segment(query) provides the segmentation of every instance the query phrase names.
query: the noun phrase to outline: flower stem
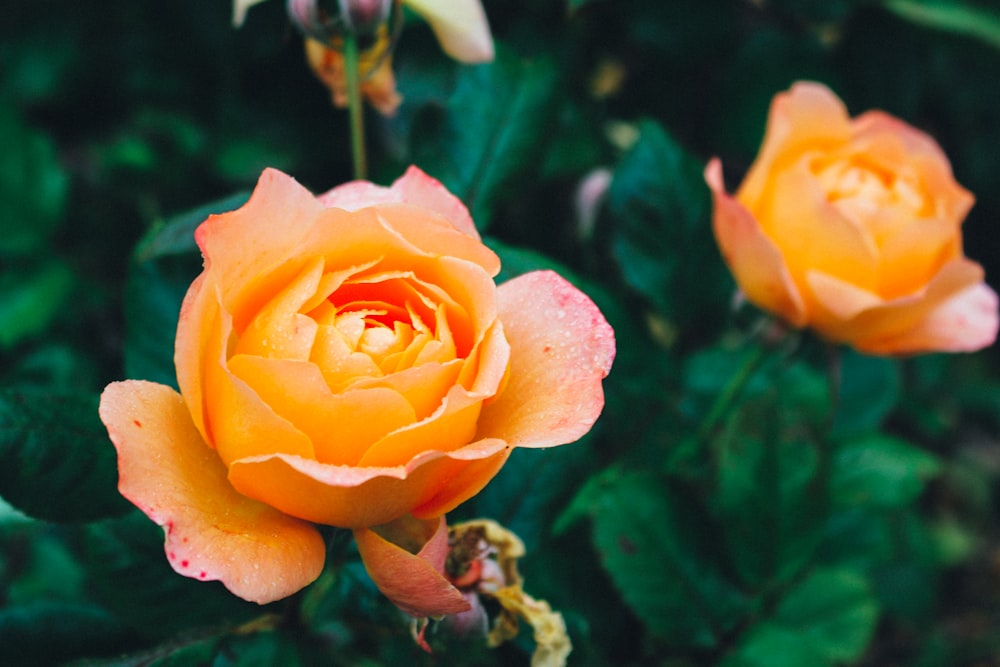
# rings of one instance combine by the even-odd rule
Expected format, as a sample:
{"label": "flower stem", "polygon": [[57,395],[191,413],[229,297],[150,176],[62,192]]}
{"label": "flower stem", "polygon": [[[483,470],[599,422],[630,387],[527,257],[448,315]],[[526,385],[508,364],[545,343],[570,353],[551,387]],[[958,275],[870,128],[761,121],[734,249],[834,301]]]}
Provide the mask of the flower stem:
{"label": "flower stem", "polygon": [[737,370],[716,398],[704,420],[700,424],[695,433],[682,441],[667,455],[666,469],[670,470],[695,456],[710,439],[733,406],[748,383],[767,357],[768,348],[763,345],[755,345],[748,354],[743,363]]}
{"label": "flower stem", "polygon": [[367,174],[363,114],[363,101],[361,91],[361,80],[359,66],[359,56],[357,36],[352,30],[346,30],[344,36],[344,59],[349,105],[350,126],[354,176],[357,179],[365,179]]}

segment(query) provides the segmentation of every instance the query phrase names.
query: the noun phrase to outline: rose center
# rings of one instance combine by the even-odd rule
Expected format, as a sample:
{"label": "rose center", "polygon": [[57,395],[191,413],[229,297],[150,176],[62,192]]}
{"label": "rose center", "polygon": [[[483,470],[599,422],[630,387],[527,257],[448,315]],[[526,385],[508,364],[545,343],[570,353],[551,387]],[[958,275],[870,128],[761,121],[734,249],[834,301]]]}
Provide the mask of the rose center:
{"label": "rose center", "polygon": [[844,161],[838,161],[821,168],[816,175],[830,202],[843,212],[859,222],[869,218],[886,208],[902,209],[915,216],[925,209],[927,202],[921,191],[916,174],[911,170],[892,173],[873,165]]}

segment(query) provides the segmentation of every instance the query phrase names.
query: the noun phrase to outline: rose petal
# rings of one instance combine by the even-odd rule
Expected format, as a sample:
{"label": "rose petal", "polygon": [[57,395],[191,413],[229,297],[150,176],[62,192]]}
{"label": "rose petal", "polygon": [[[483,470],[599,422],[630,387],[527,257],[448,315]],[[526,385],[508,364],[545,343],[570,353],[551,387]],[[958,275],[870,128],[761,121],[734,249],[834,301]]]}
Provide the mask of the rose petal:
{"label": "rose petal", "polygon": [[390,467],[404,464],[428,449],[447,452],[460,448],[473,440],[476,433],[476,423],[481,409],[482,397],[472,395],[461,386],[453,386],[443,400],[439,408],[429,417],[421,421],[396,430],[375,443],[364,453],[358,465],[365,467]]}
{"label": "rose petal", "polygon": [[248,202],[237,211],[211,216],[196,229],[195,238],[205,258],[206,273],[220,277],[216,284],[221,287],[220,297],[228,312],[232,313],[238,330],[244,327],[244,311],[254,313],[299,272],[300,265],[288,259],[296,256],[295,250],[310,231],[323,207],[312,194],[289,176],[274,169],[266,169],[262,174]]}
{"label": "rose petal", "polygon": [[758,155],[746,176],[737,194],[737,198],[749,208],[754,209],[764,193],[770,180],[773,165],[784,155],[796,155],[813,141],[825,146],[834,146],[849,139],[851,135],[851,122],[846,108],[841,100],[822,84],[810,82],[797,82],[786,92],[776,95],[771,104],[764,140]]}
{"label": "rose petal", "polygon": [[391,432],[413,423],[417,417],[406,398],[390,388],[357,389],[334,394],[327,386],[319,369],[311,363],[239,355],[229,361],[232,373],[248,384],[272,410],[310,438],[318,461],[339,465],[356,465],[370,447]]}
{"label": "rose petal", "polygon": [[902,145],[902,154],[882,157],[878,151],[869,151],[869,159],[874,159],[887,166],[890,173],[895,172],[902,163],[914,169],[927,193],[932,195],[936,204],[935,217],[958,225],[965,218],[975,201],[973,195],[955,181],[949,160],[935,140],[920,130],[886,113],[876,110],[859,115],[854,121],[853,128],[859,150],[866,151],[869,137],[891,137]]}
{"label": "rose petal", "polygon": [[506,462],[513,448],[508,445],[491,456],[468,461],[458,474],[451,475],[436,492],[433,497],[412,509],[411,513],[418,518],[431,518],[448,513],[480,492],[497,474]]}
{"label": "rose petal", "polygon": [[181,396],[168,387],[148,382],[128,381],[110,384],[101,396],[100,415],[118,452],[120,492],[166,530],[165,550],[172,566],[179,574],[203,580],[219,580],[238,597],[262,604],[286,597],[313,581],[321,572],[325,557],[325,543],[314,527],[237,493],[227,481],[225,467],[195,429]]}
{"label": "rose petal", "polygon": [[321,258],[313,258],[303,268],[302,272],[292,280],[269,302],[261,308],[245,330],[238,332],[239,339],[233,354],[247,354],[284,359],[308,360],[318,328],[314,320],[300,313],[301,308],[316,294],[323,271],[323,262]]}
{"label": "rose petal", "polygon": [[306,458],[282,454],[252,457],[230,463],[229,480],[243,494],[262,501],[290,515],[318,523],[349,528],[360,528],[389,522],[436,499],[445,488],[455,483],[461,487],[452,498],[470,488],[482,489],[496,471],[486,460],[499,461],[507,456],[507,444],[499,439],[479,440],[452,452],[425,451],[404,465],[380,468],[326,465]]}
{"label": "rose petal", "polygon": [[356,265],[359,257],[383,257],[383,263],[379,265],[382,270],[415,270],[411,262],[420,258],[431,260],[441,257],[461,259],[477,264],[492,277],[499,271],[499,258],[478,240],[456,229],[448,220],[433,212],[406,204],[390,203],[351,212],[338,208],[328,208],[321,214],[313,231],[303,243],[313,254],[324,256],[328,271]]}
{"label": "rose petal", "polygon": [[494,55],[494,46],[486,16],[480,0],[405,0],[407,6],[420,15],[429,23],[444,51],[457,60],[468,63],[477,63],[493,61]]}
{"label": "rose petal", "polygon": [[535,271],[509,281],[499,287],[500,317],[510,349],[509,379],[502,393],[482,410],[477,438],[499,438],[515,446],[540,447],[563,444],[577,440],[589,430],[605,405],[601,380],[609,373],[615,353],[614,333],[594,303],[585,295],[553,271]]}
{"label": "rose petal", "polygon": [[958,259],[946,265],[924,290],[904,298],[875,303],[857,300],[853,306],[846,307],[840,302],[851,290],[830,277],[819,274],[810,275],[810,286],[820,307],[817,311],[817,330],[832,339],[850,343],[862,351],[873,354],[904,354],[929,351],[972,351],[992,344],[996,336],[997,325],[996,294],[982,283],[983,273],[979,265],[966,259]]}
{"label": "rose petal", "polygon": [[[206,396],[210,397],[204,416],[209,443],[214,446],[224,463],[249,456],[278,452],[309,457],[315,457],[313,445],[309,438],[288,421],[274,412],[249,385],[229,371],[226,359],[208,360],[205,368],[204,391]],[[225,324],[227,318],[223,315],[222,331],[227,331],[230,327]]]}
{"label": "rose petal", "polygon": [[[373,529],[363,528],[354,531],[355,540],[366,569],[380,591],[407,614],[417,617],[436,616],[466,611],[471,607],[459,591],[443,575],[444,563],[448,549],[448,533],[444,516],[421,522],[411,517],[404,517],[390,524]],[[416,551],[411,551],[397,543],[415,541],[422,546]],[[392,541],[383,536],[391,536]]]}
{"label": "rose petal", "polygon": [[827,201],[826,194],[818,188],[815,177],[801,164],[783,171],[775,177],[772,186],[752,214],[756,212],[762,230],[770,239],[780,239],[781,254],[793,279],[800,285],[803,273],[807,270],[818,270],[839,277],[863,288],[875,288],[879,254],[877,247],[867,228],[841,212]]}
{"label": "rose petal", "polygon": [[713,229],[723,257],[749,300],[765,309],[776,313],[795,326],[805,326],[808,315],[800,294],[793,281],[781,252],[765,234],[756,220],[743,205],[727,194],[723,182],[721,162],[716,158],[710,161],[705,171],[705,178],[712,191],[714,202]]}
{"label": "rose petal", "polygon": [[958,292],[932,310],[917,326],[895,339],[869,343],[865,351],[876,354],[919,352],[923,351],[972,352],[992,345],[996,340],[998,329],[998,295],[985,284],[977,284]]}
{"label": "rose petal", "polygon": [[318,197],[324,206],[340,208],[351,211],[382,204],[395,203],[409,204],[435,212],[443,216],[457,229],[478,240],[479,234],[465,205],[438,181],[415,166],[410,166],[403,175],[388,188],[376,185],[368,181],[353,181],[339,186]]}

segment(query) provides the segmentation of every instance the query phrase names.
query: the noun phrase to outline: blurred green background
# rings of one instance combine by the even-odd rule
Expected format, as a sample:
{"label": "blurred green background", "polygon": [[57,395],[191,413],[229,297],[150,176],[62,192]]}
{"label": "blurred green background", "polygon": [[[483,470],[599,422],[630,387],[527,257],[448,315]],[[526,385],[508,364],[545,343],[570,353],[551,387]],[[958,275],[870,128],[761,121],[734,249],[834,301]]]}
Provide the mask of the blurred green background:
{"label": "blurred green background", "polygon": [[[387,184],[414,162],[462,198],[505,265],[501,280],[538,267],[555,267],[595,299],[616,329],[619,349],[603,418],[584,442],[548,451],[517,451],[499,478],[453,517],[492,516],[526,541],[525,589],[564,613],[575,648],[569,664],[766,667],[844,665],[980,666],[1000,664],[1000,534],[998,520],[1000,389],[996,351],[892,361],[836,350],[842,382],[828,384],[829,350],[807,333],[778,344],[752,336],[759,313],[731,307],[733,285],[711,237],[709,197],[700,172],[709,156],[722,156],[732,186],[757,154],[771,97],[799,79],[821,80],[839,94],[854,114],[879,107],[934,135],[951,159],[957,180],[978,197],[964,228],[966,253],[1000,286],[1000,7],[985,0],[484,0],[499,54],[494,64],[469,67],[448,60],[425,24],[409,16],[393,57],[403,105],[393,119],[366,114],[372,180]],[[127,377],[173,383],[172,340],[179,300],[201,266],[190,232],[207,214],[239,206],[265,166],[281,168],[318,193],[352,178],[346,115],[306,67],[301,42],[277,0],[255,6],[237,31],[225,1],[11,0],[0,24],[0,498],[0,663],[132,665],[529,664],[531,630],[500,650],[432,633],[433,658],[413,646],[405,620],[373,589],[349,546],[333,540],[345,563],[319,588],[264,610],[232,598],[217,584],[197,584],[172,573],[163,556],[160,531],[117,495],[114,452],[96,415],[96,397],[108,382]],[[575,197],[582,179],[604,168],[611,186],[599,201],[581,210]],[[746,382],[721,416],[709,416],[742,368]],[[277,614],[254,631],[243,626],[262,613]]]}

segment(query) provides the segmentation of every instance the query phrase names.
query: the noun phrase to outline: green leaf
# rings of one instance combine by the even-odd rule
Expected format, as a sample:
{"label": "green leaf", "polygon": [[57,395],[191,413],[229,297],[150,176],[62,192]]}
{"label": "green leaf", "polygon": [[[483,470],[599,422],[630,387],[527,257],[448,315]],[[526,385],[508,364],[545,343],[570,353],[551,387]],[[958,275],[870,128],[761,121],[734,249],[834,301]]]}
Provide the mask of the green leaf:
{"label": "green leaf", "polygon": [[164,549],[164,531],[138,511],[124,517],[88,525],[85,534],[87,575],[98,599],[120,619],[146,638],[162,639],[184,630],[197,627],[223,628],[243,622],[262,613],[260,606],[246,602],[232,595],[218,582],[202,582],[176,574],[169,565]]}
{"label": "green leaf", "polygon": [[741,641],[737,648],[722,661],[720,667],[825,667],[831,664],[820,651],[810,642],[804,642],[796,632],[766,622],[754,626]]}
{"label": "green leaf", "polygon": [[0,644],[5,665],[51,665],[62,664],[75,658],[113,655],[133,642],[126,628],[103,609],[89,604],[62,602],[35,602],[29,605],[8,607],[0,611]]}
{"label": "green leaf", "polygon": [[73,288],[74,274],[64,262],[52,259],[30,268],[26,274],[5,271],[0,277],[0,348],[9,348],[29,337],[44,331],[61,311]]}
{"label": "green leaf", "polygon": [[177,388],[174,361],[174,345],[181,304],[191,283],[201,270],[200,256],[188,254],[162,257],[156,261],[137,262],[132,265],[126,284],[125,297],[125,309],[126,319],[124,357],[126,377],[147,380]]}
{"label": "green leaf", "polygon": [[26,254],[41,248],[61,220],[64,210],[69,181],[57,158],[54,145],[47,135],[26,126],[10,110],[8,105],[0,105],[0,162],[0,254]]}
{"label": "green leaf", "polygon": [[701,175],[701,165],[658,125],[650,120],[639,124],[639,138],[615,171],[608,195],[608,206],[613,226],[613,251],[626,281],[684,330],[702,331],[717,323],[725,312],[732,284],[723,264],[710,227],[708,190]]}
{"label": "green leaf", "polygon": [[859,658],[871,640],[879,614],[878,604],[866,579],[855,571],[844,569],[818,570],[788,593],[781,602],[772,620],[775,624],[797,634],[801,642],[811,644],[831,662],[850,662]]}
{"label": "green leaf", "polygon": [[553,122],[558,91],[555,66],[547,59],[524,60],[501,48],[493,63],[460,68],[454,90],[445,108],[428,105],[415,120],[411,132],[412,151],[415,163],[439,180],[468,206],[477,225],[482,229],[487,228],[503,196],[531,182],[544,156],[547,135]]}
{"label": "green leaf", "polygon": [[671,488],[665,480],[651,474],[633,473],[610,480],[596,497],[592,508],[594,541],[606,569],[627,603],[651,633],[673,645],[683,647],[715,647],[724,634],[732,630],[747,611],[749,601],[724,573],[712,525],[688,495]]}
{"label": "green leaf", "polygon": [[901,390],[901,381],[898,361],[894,359],[866,356],[845,348],[840,348],[835,352],[840,355],[840,390],[839,405],[832,429],[833,437],[846,437],[876,430],[899,402]]}
{"label": "green leaf", "polygon": [[97,414],[97,401],[95,396],[61,395],[0,391],[0,458],[5,462],[0,468],[0,496],[28,515],[49,521],[82,522],[124,514],[130,506],[117,492],[116,453]]}
{"label": "green leaf", "polygon": [[[781,439],[774,434],[763,438],[734,427],[713,445],[718,485],[713,498],[732,560],[743,581],[750,585],[761,586],[787,580],[799,572],[812,556],[823,538],[823,521],[826,515],[826,503],[817,448],[809,441]],[[748,410],[746,420],[777,421],[777,416]]]}
{"label": "green leaf", "polygon": [[995,48],[1000,49],[1000,18],[994,5],[989,8],[975,6],[971,3],[958,0],[885,0],[884,6],[898,16],[913,23],[934,29],[977,39]]}
{"label": "green leaf", "polygon": [[241,207],[249,198],[250,192],[242,191],[181,213],[154,227],[137,246],[134,257],[137,263],[148,262],[164,256],[181,254],[198,253],[198,248],[195,242],[194,233],[198,226],[211,215],[231,211]]}
{"label": "green leaf", "polygon": [[831,484],[834,501],[842,507],[866,505],[885,508],[901,507],[915,501],[923,491],[926,481],[939,473],[941,468],[939,461],[931,454],[897,438],[881,435],[873,435],[841,444],[834,456]]}

